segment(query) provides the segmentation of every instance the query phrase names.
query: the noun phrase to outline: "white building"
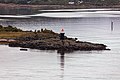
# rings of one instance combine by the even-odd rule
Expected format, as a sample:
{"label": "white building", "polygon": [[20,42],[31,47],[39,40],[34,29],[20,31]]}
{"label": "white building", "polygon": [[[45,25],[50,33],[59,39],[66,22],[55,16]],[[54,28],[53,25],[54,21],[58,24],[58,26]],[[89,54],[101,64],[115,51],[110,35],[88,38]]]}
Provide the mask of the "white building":
{"label": "white building", "polygon": [[69,0],[68,4],[72,5],[75,4],[75,0]]}

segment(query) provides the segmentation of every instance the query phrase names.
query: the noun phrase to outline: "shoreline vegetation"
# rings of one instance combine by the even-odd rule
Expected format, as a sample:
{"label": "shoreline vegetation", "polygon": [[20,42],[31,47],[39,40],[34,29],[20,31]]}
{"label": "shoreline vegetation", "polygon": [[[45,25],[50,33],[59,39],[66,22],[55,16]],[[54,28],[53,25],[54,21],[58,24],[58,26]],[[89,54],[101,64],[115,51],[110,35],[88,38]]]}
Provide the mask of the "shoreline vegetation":
{"label": "shoreline vegetation", "polygon": [[71,5],[65,4],[67,5],[49,5],[51,4],[47,5],[44,5],[40,4],[42,5],[35,4],[37,5],[33,4],[21,4],[7,3],[0,3],[0,8],[3,9],[27,9],[40,10],[44,10],[57,9],[86,9],[91,8],[89,9],[96,8],[120,8],[120,5],[109,5],[105,6],[107,5],[99,6],[91,4],[87,4],[77,5]]}
{"label": "shoreline vegetation", "polygon": [[65,51],[69,52],[79,50],[83,50],[87,51],[92,50],[111,50],[106,48],[107,47],[106,45],[97,43],[85,42],[77,40],[77,38],[69,38],[66,36],[64,36],[64,40],[60,40],[60,34],[58,33],[56,33],[51,30],[44,29],[32,31],[24,31],[15,27],[13,27],[9,25],[8,27],[3,27],[1,24],[0,31],[0,44],[6,44],[10,46],[11,47],[16,47],[29,48],[33,49],[48,50],[52,50]]}

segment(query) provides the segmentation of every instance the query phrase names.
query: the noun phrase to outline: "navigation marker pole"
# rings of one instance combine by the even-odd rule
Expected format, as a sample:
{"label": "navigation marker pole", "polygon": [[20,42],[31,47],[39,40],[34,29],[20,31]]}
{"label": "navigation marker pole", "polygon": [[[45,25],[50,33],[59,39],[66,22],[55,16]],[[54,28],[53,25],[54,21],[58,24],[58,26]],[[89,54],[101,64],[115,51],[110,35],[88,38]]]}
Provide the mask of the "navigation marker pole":
{"label": "navigation marker pole", "polygon": [[112,20],[111,23],[111,31],[113,31],[113,25],[114,25]]}

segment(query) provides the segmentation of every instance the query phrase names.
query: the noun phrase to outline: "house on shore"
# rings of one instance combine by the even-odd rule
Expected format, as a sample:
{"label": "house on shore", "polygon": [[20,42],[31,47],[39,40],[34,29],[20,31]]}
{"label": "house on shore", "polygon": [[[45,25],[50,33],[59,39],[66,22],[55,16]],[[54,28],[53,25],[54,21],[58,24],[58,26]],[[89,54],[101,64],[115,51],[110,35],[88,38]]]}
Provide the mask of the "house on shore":
{"label": "house on shore", "polygon": [[81,0],[69,0],[68,4],[71,5],[81,4],[85,1]]}

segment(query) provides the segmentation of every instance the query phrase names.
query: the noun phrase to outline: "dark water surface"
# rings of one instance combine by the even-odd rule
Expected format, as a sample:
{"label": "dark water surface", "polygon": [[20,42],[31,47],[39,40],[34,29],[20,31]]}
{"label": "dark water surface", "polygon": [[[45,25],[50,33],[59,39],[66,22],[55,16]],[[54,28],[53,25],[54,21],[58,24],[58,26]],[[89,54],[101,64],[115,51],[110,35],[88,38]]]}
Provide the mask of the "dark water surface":
{"label": "dark water surface", "polygon": [[[102,43],[107,45],[111,50],[112,51],[76,51],[72,53],[66,53],[63,57],[59,54],[57,54],[57,51],[50,51],[34,50],[28,49],[28,51],[26,52],[19,51],[20,48],[13,48],[9,47],[6,45],[0,45],[0,80],[119,80],[120,78],[120,68],[119,70],[120,64],[120,26],[120,12],[118,11],[114,11],[106,9],[94,10],[86,10],[82,9],[84,10],[73,10],[75,12],[68,12],[72,10],[66,10],[67,12],[61,12],[53,11],[37,14],[39,13],[27,15],[7,15],[1,16],[0,23],[1,25],[5,25],[5,26],[9,25],[16,26],[19,28],[26,30],[32,30],[44,28],[51,29],[56,32],[60,32],[61,28],[64,28],[65,30],[66,35],[70,37],[77,37],[79,40],[92,42],[97,43]],[[114,29],[115,30],[111,31],[111,21],[115,22],[114,23]]]}

